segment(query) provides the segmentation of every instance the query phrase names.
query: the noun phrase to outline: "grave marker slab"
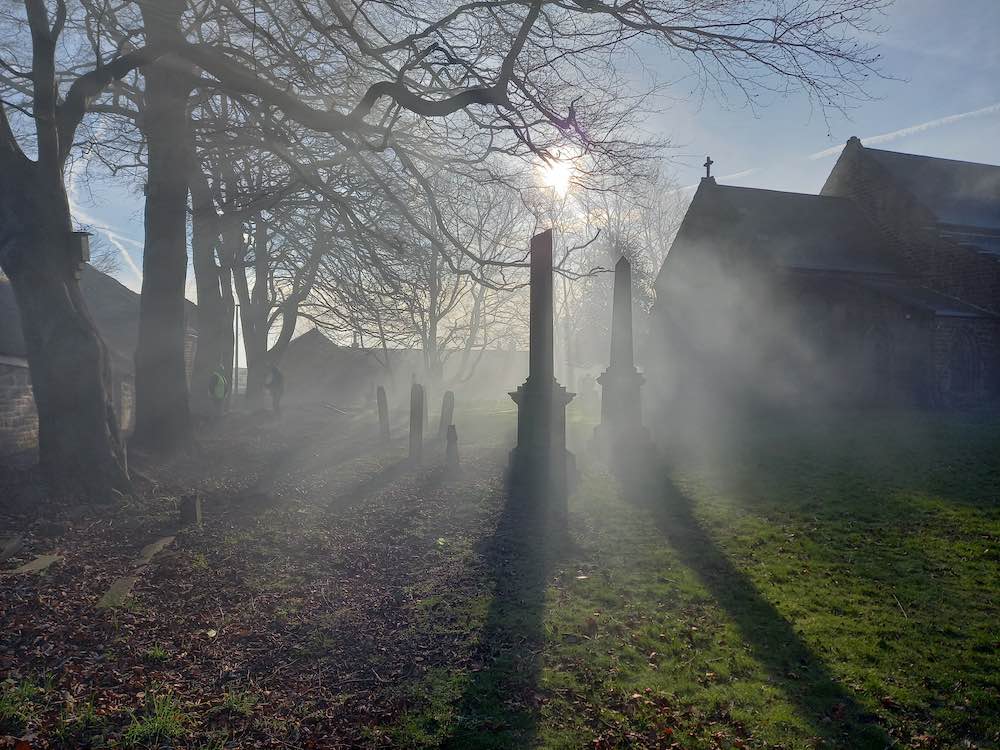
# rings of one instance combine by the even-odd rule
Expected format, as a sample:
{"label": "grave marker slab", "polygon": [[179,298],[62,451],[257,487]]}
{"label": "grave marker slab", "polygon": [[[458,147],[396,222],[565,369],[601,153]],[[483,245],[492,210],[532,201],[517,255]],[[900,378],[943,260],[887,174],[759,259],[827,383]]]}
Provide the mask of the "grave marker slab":
{"label": "grave marker slab", "polygon": [[411,387],[410,412],[409,453],[409,460],[416,465],[422,462],[423,423],[424,419],[424,389],[420,384],[414,383]]}
{"label": "grave marker slab", "polygon": [[439,425],[438,438],[445,439],[448,434],[449,428],[453,423],[455,400],[454,392],[449,390],[444,394],[442,402],[442,407]]}
{"label": "grave marker slab", "polygon": [[386,393],[384,387],[380,385],[377,390],[377,405],[380,435],[381,440],[386,443],[390,441],[390,431],[388,407]]}

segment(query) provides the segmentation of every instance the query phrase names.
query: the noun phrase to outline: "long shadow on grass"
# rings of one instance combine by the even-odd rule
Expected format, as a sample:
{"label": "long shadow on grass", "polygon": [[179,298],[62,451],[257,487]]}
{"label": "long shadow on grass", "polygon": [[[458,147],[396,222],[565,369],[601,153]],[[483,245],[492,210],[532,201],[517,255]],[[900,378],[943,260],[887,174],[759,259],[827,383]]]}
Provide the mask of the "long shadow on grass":
{"label": "long shadow on grass", "polygon": [[537,689],[544,638],[544,611],[547,580],[565,541],[565,518],[551,514],[552,499],[534,489],[508,486],[508,500],[494,533],[482,550],[494,591],[473,663],[471,679],[457,705],[457,717],[453,730],[440,747],[456,749],[522,748],[531,746],[537,731],[538,709]]}
{"label": "long shadow on grass", "polygon": [[756,588],[750,579],[731,562],[694,516],[692,500],[673,483],[664,471],[654,474],[618,469],[617,474],[627,500],[652,513],[657,526],[683,563],[697,575],[701,582],[736,625],[755,658],[766,670],[816,732],[839,747],[855,750],[881,749],[890,745],[886,735],[850,692],[841,685],[795,631],[794,627]]}

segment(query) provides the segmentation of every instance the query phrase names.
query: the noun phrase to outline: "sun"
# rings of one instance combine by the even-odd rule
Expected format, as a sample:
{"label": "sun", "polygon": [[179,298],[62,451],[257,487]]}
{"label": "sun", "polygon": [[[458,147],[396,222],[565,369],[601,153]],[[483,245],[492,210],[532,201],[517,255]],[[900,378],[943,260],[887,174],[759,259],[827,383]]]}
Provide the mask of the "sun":
{"label": "sun", "polygon": [[569,190],[574,170],[572,163],[567,160],[556,158],[540,166],[540,177],[543,185],[552,188],[560,198],[564,197]]}

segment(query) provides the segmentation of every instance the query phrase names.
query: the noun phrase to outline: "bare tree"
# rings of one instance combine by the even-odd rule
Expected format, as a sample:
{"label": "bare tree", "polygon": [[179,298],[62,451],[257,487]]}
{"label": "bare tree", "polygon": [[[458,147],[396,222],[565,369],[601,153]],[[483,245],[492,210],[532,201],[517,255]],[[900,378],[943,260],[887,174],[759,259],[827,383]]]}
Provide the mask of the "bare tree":
{"label": "bare tree", "polygon": [[[85,302],[75,275],[80,258],[74,257],[73,226],[63,177],[75,134],[92,98],[117,78],[150,61],[154,55],[149,49],[118,49],[96,61],[93,68],[59,80],[57,54],[69,13],[65,2],[56,2],[52,11],[43,0],[25,0],[22,13],[6,11],[1,23],[9,35],[0,51],[0,103],[0,266],[11,281],[18,302],[39,420],[39,448],[41,464],[56,491],[93,500],[112,500],[112,490],[127,491],[129,487],[112,399],[108,353]],[[77,60],[74,67],[80,70],[84,60]]]}
{"label": "bare tree", "polygon": [[[50,363],[85,357],[91,382],[85,395],[79,381],[67,391],[49,387],[50,367],[34,356],[36,391],[46,425],[55,417],[48,407],[68,391],[82,416],[76,436],[57,437],[46,427],[43,454],[61,457],[93,475],[115,475],[106,396],[99,374],[106,359],[71,278],[71,263],[59,249],[38,253],[23,248],[60,247],[71,225],[61,172],[83,114],[115,103],[101,93],[110,82],[146,64],[139,125],[146,141],[148,170],[142,316],[137,357],[137,431],[149,444],[170,446],[185,438],[189,423],[182,343],[189,157],[187,113],[190,91],[206,86],[239,98],[263,129],[276,132],[272,148],[299,156],[311,145],[280,140],[286,120],[325,137],[327,169],[348,169],[384,194],[413,232],[444,249],[439,258],[454,272],[463,273],[456,259],[483,262],[451,230],[438,207],[431,180],[446,158],[449,169],[487,180],[518,162],[551,161],[566,152],[585,154],[594,175],[611,172],[624,177],[642,172],[656,146],[630,135],[629,127],[643,109],[644,95],[628,96],[616,66],[619,52],[644,39],[689,63],[705,82],[752,96],[756,90],[802,88],[823,107],[838,107],[860,88],[874,61],[870,48],[856,40],[887,0],[804,0],[776,9],[770,0],[642,0],[613,4],[595,0],[490,0],[461,4],[425,0],[405,7],[381,0],[355,7],[318,0],[261,3],[250,0],[142,0],[134,4],[89,3],[75,27],[88,44],[65,44],[71,58],[88,49],[103,50],[93,70],[57,81],[56,48],[68,18],[66,1],[24,0],[25,15],[12,20],[27,32],[27,58],[5,55],[0,76],[5,111],[0,126],[4,228],[0,257],[23,307],[26,337],[40,344],[49,331],[82,332],[47,341]],[[7,111],[33,118],[35,162],[19,147]],[[347,215],[374,194],[344,195],[328,189],[323,194]],[[397,178],[420,189],[421,201],[406,203],[392,183]],[[84,461],[75,441],[108,453],[99,461]],[[80,58],[60,67],[79,71]],[[411,206],[430,206],[417,216]],[[49,304],[59,294],[67,305]]]}

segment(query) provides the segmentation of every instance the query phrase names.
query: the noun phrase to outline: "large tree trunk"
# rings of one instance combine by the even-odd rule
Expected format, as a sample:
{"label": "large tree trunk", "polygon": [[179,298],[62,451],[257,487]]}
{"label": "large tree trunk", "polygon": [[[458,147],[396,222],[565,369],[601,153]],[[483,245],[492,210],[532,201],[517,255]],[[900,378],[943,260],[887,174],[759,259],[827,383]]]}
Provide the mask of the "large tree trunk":
{"label": "large tree trunk", "polygon": [[127,492],[129,487],[116,414],[113,408],[111,374],[107,350],[85,304],[76,275],[77,264],[70,251],[69,235],[71,224],[68,202],[62,180],[26,161],[17,167],[7,163],[0,177],[0,264],[11,282],[19,308],[39,423],[39,454],[41,466],[54,492],[62,496],[98,502],[114,501],[114,491]]}
{"label": "large tree trunk", "polygon": [[[170,451],[188,444],[191,427],[184,352],[185,321],[184,317],[187,262],[186,231],[188,184],[187,102],[190,91],[190,80],[185,71],[173,67],[171,58],[164,58],[145,70],[145,105],[143,113],[143,128],[148,148],[148,176],[145,212],[145,243],[138,347],[136,353],[136,440],[150,449]],[[148,40],[162,44],[176,35],[181,3],[165,2],[142,6]]]}
{"label": "large tree trunk", "polygon": [[[240,299],[240,312],[248,371],[245,398],[247,404],[252,407],[263,401],[264,387],[271,364],[268,349],[268,312],[267,284],[270,272],[267,255],[267,224],[259,215],[254,228],[254,284],[251,292],[246,276],[245,261],[235,279],[237,293]],[[245,252],[241,252],[237,257],[245,257]],[[242,242],[242,228],[239,241]]]}
{"label": "large tree trunk", "polygon": [[[193,175],[191,179],[192,211],[192,258],[198,298],[198,344],[195,354],[191,385],[191,403],[195,411],[207,416],[212,414],[214,409],[208,387],[212,373],[227,357],[225,329],[230,330],[231,341],[232,316],[226,317],[220,283],[221,279],[220,268],[216,260],[216,249],[219,238],[219,221],[212,196],[207,186],[200,183],[201,175]],[[192,165],[192,170],[198,169],[197,165]]]}

